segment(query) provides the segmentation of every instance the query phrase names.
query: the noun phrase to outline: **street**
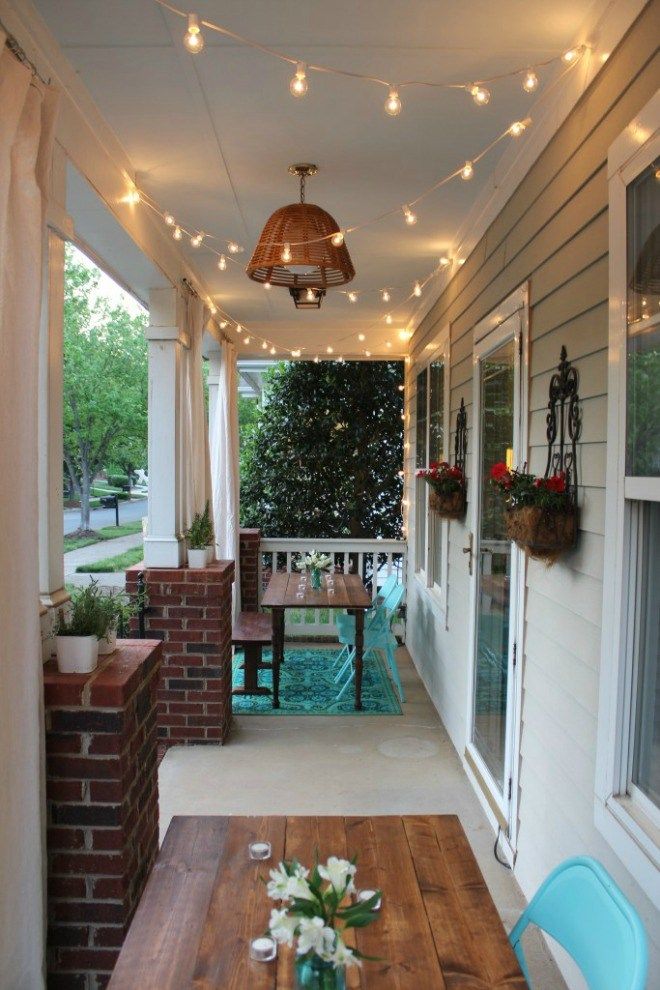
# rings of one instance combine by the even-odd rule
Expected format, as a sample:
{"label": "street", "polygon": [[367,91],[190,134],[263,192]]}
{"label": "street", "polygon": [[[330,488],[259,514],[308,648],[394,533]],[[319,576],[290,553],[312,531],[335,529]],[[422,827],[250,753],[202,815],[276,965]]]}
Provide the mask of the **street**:
{"label": "street", "polygon": [[[134,501],[119,502],[119,520],[120,524],[136,521],[147,515],[147,498]],[[114,526],[116,521],[114,508],[110,509],[98,508],[91,510],[91,529],[98,530],[107,526]],[[64,509],[64,535],[70,533],[78,529],[80,524],[80,509]]]}

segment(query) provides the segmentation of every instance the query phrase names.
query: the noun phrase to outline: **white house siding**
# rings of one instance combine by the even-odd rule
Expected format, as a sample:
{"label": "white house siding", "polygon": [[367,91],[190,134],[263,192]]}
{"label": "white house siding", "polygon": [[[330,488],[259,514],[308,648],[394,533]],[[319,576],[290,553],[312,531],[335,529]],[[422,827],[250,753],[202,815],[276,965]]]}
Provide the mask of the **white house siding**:
{"label": "white house siding", "polygon": [[[415,547],[414,484],[415,375],[426,348],[449,323],[451,346],[451,425],[463,396],[468,412],[468,475],[472,474],[472,327],[520,285],[529,282],[530,308],[529,428],[531,469],[545,469],[545,409],[548,383],[563,343],[579,371],[584,426],[579,451],[581,530],[578,548],[550,569],[535,561],[527,564],[520,773],[519,828],[515,874],[529,898],[546,875],[563,858],[583,852],[600,859],[639,910],[651,942],[650,988],[660,986],[660,938],[658,913],[594,826],[594,796],[604,535],[604,497],[606,452],[608,251],[606,162],[608,147],[656,91],[660,77],[656,47],[660,32],[660,3],[655,0],[647,6],[415,333],[408,375],[406,474],[410,547]],[[408,643],[412,656],[460,755],[467,740],[468,643],[470,622],[468,565],[462,550],[468,541],[468,527],[460,522],[449,523],[448,606],[444,617],[435,599],[414,576],[414,552],[410,553]]]}

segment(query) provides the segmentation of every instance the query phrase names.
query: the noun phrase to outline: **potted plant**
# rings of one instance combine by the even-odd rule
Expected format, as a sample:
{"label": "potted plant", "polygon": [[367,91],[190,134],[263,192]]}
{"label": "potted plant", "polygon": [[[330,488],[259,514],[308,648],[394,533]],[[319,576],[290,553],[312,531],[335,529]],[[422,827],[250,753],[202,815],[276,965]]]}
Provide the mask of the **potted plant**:
{"label": "potted plant", "polygon": [[417,477],[423,478],[432,489],[429,498],[429,507],[442,518],[449,519],[458,519],[464,515],[466,506],[466,480],[463,470],[457,466],[451,467],[447,461],[431,462],[429,468],[417,470]]}
{"label": "potted plant", "polygon": [[123,589],[99,594],[98,600],[100,619],[100,633],[98,649],[99,655],[108,655],[113,653],[116,648],[118,628],[127,628],[129,619],[135,612],[135,608],[127,598]]}
{"label": "potted plant", "polygon": [[207,563],[212,563],[215,558],[215,538],[213,522],[211,518],[209,501],[207,499],[204,511],[202,514],[202,522],[205,529],[206,537],[205,535],[206,542],[205,546],[207,559]]}
{"label": "potted plant", "polygon": [[565,472],[561,471],[548,477],[539,477],[519,470],[509,469],[505,463],[500,462],[491,467],[491,483],[504,495],[506,508],[506,525],[508,538],[512,540],[532,558],[543,560],[549,565],[555,562],[563,552],[574,547],[577,540],[577,508],[574,495],[567,484]]}
{"label": "potted plant", "polygon": [[63,673],[88,673],[94,670],[98,663],[99,639],[103,634],[103,617],[99,602],[99,591],[97,582],[93,580],[90,584],[73,592],[69,606],[59,610],[54,631],[56,642],[58,669]]}
{"label": "potted plant", "polygon": [[366,926],[377,918],[382,896],[379,890],[357,893],[355,887],[356,866],[354,861],[330,857],[326,864],[316,864],[311,872],[295,860],[281,863],[277,869],[271,870],[267,888],[269,897],[280,902],[280,907],[272,909],[269,925],[269,934],[279,944],[296,947],[295,986],[299,990],[345,990],[345,969],[364,958],[359,951],[346,945],[342,934],[347,929]]}
{"label": "potted plant", "polygon": [[332,557],[315,551],[308,554],[294,564],[297,570],[310,572],[310,581],[311,587],[317,590],[321,588],[321,583],[322,571],[329,569],[332,563]]}
{"label": "potted plant", "polygon": [[185,534],[187,539],[188,547],[187,555],[188,559],[188,567],[192,569],[201,569],[205,567],[207,562],[208,527],[204,520],[204,514],[197,512],[194,516],[190,527]]}

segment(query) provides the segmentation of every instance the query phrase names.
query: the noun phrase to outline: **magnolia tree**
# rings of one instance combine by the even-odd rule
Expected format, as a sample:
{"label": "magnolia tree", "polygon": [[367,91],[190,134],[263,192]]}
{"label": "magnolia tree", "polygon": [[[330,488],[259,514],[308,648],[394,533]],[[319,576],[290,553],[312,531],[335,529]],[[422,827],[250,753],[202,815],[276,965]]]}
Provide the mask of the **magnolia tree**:
{"label": "magnolia tree", "polygon": [[402,529],[401,517],[403,436],[403,366],[402,362],[309,362],[278,364],[265,377],[265,402],[258,419],[244,438],[241,460],[241,521],[244,526],[259,527],[265,535],[273,537],[361,538],[401,538]]}
{"label": "magnolia tree", "polygon": [[99,274],[88,266],[77,262],[72,251],[68,250],[66,259],[64,313],[64,457],[67,474],[81,507],[80,531],[90,531],[90,498],[92,482],[97,472],[109,464],[140,467],[146,465],[147,449],[147,346],[144,332],[146,316],[133,317],[120,306],[112,306],[108,300],[98,295]]}

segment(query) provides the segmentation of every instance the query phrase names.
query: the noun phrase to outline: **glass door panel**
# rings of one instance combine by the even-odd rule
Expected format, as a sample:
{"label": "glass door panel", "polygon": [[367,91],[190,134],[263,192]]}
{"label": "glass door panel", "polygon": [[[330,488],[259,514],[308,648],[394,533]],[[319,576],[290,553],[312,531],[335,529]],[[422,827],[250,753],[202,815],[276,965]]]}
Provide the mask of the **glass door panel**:
{"label": "glass door panel", "polygon": [[507,725],[507,705],[511,615],[511,544],[506,535],[503,502],[490,483],[490,469],[495,462],[504,461],[512,467],[516,411],[515,392],[515,342],[511,340],[479,361],[480,383],[480,435],[479,467],[480,503],[476,550],[477,580],[476,650],[473,710],[472,741],[500,790],[504,790]]}

